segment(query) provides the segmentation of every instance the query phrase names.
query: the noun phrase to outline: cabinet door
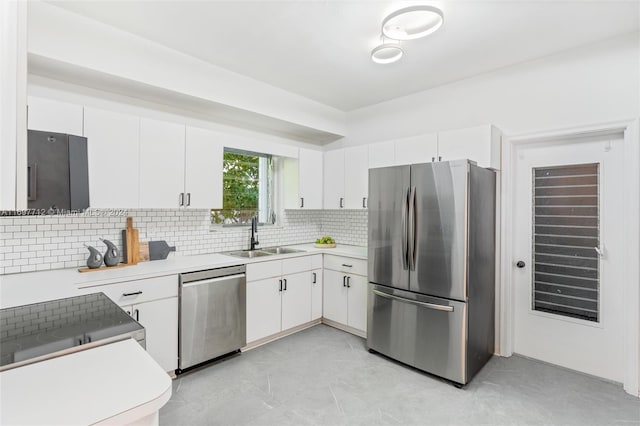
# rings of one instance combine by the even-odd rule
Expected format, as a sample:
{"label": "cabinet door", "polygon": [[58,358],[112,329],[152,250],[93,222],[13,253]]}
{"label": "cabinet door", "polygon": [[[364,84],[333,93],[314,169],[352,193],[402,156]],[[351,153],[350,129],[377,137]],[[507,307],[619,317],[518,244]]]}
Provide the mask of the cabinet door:
{"label": "cabinet door", "polygon": [[365,277],[357,275],[348,275],[348,320],[347,325],[356,329],[361,330],[366,332],[367,320],[367,281]]}
{"label": "cabinet door", "polygon": [[344,207],[345,162],[344,149],[331,150],[324,153],[324,209],[338,209]]}
{"label": "cabinet door", "polygon": [[282,295],[282,330],[286,330],[311,321],[311,301],[312,295],[311,278],[311,274],[309,271],[300,273],[287,275],[282,276],[284,283]]}
{"label": "cabinet door", "polygon": [[364,145],[345,149],[345,203],[345,207],[349,209],[359,209],[366,208],[366,199],[368,195],[368,146]]}
{"label": "cabinet door", "polygon": [[269,278],[269,279],[247,282],[246,295],[246,338],[248,343],[272,335],[281,331],[281,294],[279,282],[280,278]]}
{"label": "cabinet door", "polygon": [[437,134],[434,133],[397,140],[395,143],[395,159],[396,165],[403,165],[421,163],[432,162],[434,159],[437,160],[437,150],[438,146],[437,141]]}
{"label": "cabinet door", "polygon": [[184,191],[185,126],[173,123],[142,118],[140,124],[140,208],[179,208],[179,197]]}
{"label": "cabinet door", "polygon": [[201,128],[186,127],[185,165],[185,206],[195,208],[207,209],[216,208],[222,208],[223,178],[223,147],[220,137],[215,133]]}
{"label": "cabinet door", "polygon": [[500,138],[496,128],[490,125],[483,125],[483,126],[439,132],[438,137],[438,154],[441,161],[447,161],[461,159],[469,159],[477,162],[480,167],[492,167],[496,169],[500,169]]}
{"label": "cabinet door", "polygon": [[298,169],[299,177],[299,197],[302,199],[300,204],[301,208],[310,209],[322,209],[323,189],[323,152],[314,150],[304,149],[300,148],[299,153]]}
{"label": "cabinet door", "polygon": [[174,297],[166,299],[158,300],[135,305],[132,306],[133,310],[132,315],[145,329],[146,350],[157,363],[166,371],[172,371],[177,368],[178,332],[178,297]]}
{"label": "cabinet door", "polygon": [[111,208],[115,207],[136,208],[139,204],[139,144],[140,119],[135,116],[122,114],[88,107],[84,112],[84,134],[87,138],[90,200],[90,207],[95,208]]}
{"label": "cabinet door", "polygon": [[346,275],[336,271],[324,269],[323,296],[323,317],[336,322],[346,325],[348,320],[347,313],[348,306],[347,297],[347,288],[344,279]]}
{"label": "cabinet door", "polygon": [[369,161],[369,168],[374,168],[394,166],[395,164],[395,142],[383,142],[381,143],[370,144],[368,153]]}
{"label": "cabinet door", "polygon": [[43,98],[28,96],[28,118],[27,125],[28,129],[59,133],[65,133],[83,137],[83,106],[69,103],[61,102]]}
{"label": "cabinet door", "polygon": [[314,269],[311,273],[311,320],[320,319],[323,315],[323,269]]}

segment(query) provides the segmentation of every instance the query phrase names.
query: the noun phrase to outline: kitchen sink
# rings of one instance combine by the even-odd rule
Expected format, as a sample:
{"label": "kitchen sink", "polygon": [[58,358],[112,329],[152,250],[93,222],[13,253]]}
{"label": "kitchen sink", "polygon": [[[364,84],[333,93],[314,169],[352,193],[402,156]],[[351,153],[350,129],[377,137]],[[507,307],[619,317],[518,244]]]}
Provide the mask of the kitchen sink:
{"label": "kitchen sink", "polygon": [[239,251],[234,251],[222,253],[230,256],[246,258],[253,258],[273,255],[275,253],[268,252],[264,250],[243,250]]}
{"label": "kitchen sink", "polygon": [[269,248],[261,249],[261,251],[266,252],[272,254],[288,254],[295,253],[304,252],[304,250],[290,248],[282,247],[271,247],[273,248]]}

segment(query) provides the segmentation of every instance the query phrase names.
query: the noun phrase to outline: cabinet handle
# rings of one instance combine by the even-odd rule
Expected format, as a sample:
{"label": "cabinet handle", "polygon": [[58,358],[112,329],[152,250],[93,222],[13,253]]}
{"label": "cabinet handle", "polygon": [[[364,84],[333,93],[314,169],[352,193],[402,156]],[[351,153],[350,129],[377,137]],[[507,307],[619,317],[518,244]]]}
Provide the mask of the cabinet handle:
{"label": "cabinet handle", "polygon": [[186,205],[187,207],[190,206],[190,201],[191,195],[192,194],[188,193],[186,195]]}
{"label": "cabinet handle", "polygon": [[300,201],[301,199],[300,208],[304,208],[304,198],[302,197],[301,196]]}
{"label": "cabinet handle", "polygon": [[142,291],[135,291],[137,292],[123,293],[124,298],[125,297],[137,295],[139,295],[143,293]]}
{"label": "cabinet handle", "polygon": [[282,292],[283,290],[283,281],[281,278],[279,281],[279,292]]}
{"label": "cabinet handle", "polygon": [[342,264],[343,267],[346,267],[351,268],[352,266],[353,265],[346,264]]}
{"label": "cabinet handle", "polygon": [[343,287],[346,287],[346,276],[343,276]]}
{"label": "cabinet handle", "polygon": [[437,158],[433,157],[432,158],[432,162],[435,162],[435,159]]}
{"label": "cabinet handle", "polygon": [[362,202],[362,208],[366,208],[366,197],[363,197]]}
{"label": "cabinet handle", "polygon": [[438,159],[439,162],[442,161],[442,156],[439,156]]}
{"label": "cabinet handle", "polygon": [[84,345],[82,344],[84,343],[82,338],[78,338],[78,346],[80,345]]}
{"label": "cabinet handle", "polygon": [[180,193],[179,196],[179,206],[184,206],[184,193]]}
{"label": "cabinet handle", "polygon": [[347,281],[347,288],[350,288],[350,276],[345,277],[347,278],[346,283]]}
{"label": "cabinet handle", "polygon": [[284,291],[288,290],[287,289],[287,279],[282,280],[284,281]]}
{"label": "cabinet handle", "polygon": [[315,284],[317,281],[317,276],[315,272],[312,273],[313,279],[312,283]]}
{"label": "cabinet handle", "polygon": [[139,321],[139,309],[135,309],[135,315],[136,321],[140,322]]}
{"label": "cabinet handle", "polygon": [[341,197],[339,201],[339,207],[342,208],[344,207],[344,198]]}

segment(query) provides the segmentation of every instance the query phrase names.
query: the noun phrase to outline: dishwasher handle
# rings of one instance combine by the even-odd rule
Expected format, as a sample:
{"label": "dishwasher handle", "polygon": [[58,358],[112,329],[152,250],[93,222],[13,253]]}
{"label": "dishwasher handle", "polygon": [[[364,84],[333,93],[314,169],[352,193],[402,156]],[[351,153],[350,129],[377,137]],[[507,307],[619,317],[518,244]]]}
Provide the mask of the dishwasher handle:
{"label": "dishwasher handle", "polygon": [[236,278],[246,278],[246,273],[240,273],[242,274],[229,275],[221,277],[190,282],[185,284],[181,284],[181,288],[186,288],[203,285],[207,285],[212,284],[218,282]]}

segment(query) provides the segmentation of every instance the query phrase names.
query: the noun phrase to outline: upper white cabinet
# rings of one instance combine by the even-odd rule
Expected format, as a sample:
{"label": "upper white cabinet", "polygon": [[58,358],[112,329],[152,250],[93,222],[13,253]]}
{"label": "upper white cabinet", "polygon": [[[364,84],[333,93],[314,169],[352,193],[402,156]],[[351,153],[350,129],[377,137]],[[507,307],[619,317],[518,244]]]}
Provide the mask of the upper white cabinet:
{"label": "upper white cabinet", "polygon": [[83,106],[41,98],[29,96],[28,99],[28,116],[27,127],[31,130],[36,130],[71,134],[79,136],[83,136]]}
{"label": "upper white cabinet", "polygon": [[324,153],[324,209],[337,209],[345,207],[344,201],[345,195],[345,149],[338,149],[336,150],[328,151]]}
{"label": "upper white cabinet", "polygon": [[285,159],[284,166],[285,180],[284,184],[285,200],[285,208],[290,209],[322,209],[323,205],[323,151],[313,150],[300,148],[298,159],[290,158]]}
{"label": "upper white cabinet", "polygon": [[395,143],[395,165],[401,165],[431,162],[437,160],[438,152],[438,135],[434,132],[433,134],[429,134],[411,137],[398,140]]}
{"label": "upper white cabinet", "polygon": [[369,150],[367,145],[346,148],[344,154],[344,162],[345,166],[344,177],[345,198],[344,207],[350,209],[359,209],[366,208],[366,200],[368,196],[368,180]]}
{"label": "upper white cabinet", "polygon": [[184,206],[189,207],[206,209],[217,208],[222,208],[223,200],[223,146],[219,134],[201,128],[187,127],[186,132],[184,194]]}
{"label": "upper white cabinet", "polygon": [[110,208],[114,207],[135,208],[139,206],[139,176],[138,172],[139,158],[139,141],[140,121],[139,117],[107,111],[95,108],[87,107],[84,111],[84,135],[87,139],[88,150],[90,202],[91,208]]}
{"label": "upper white cabinet", "polygon": [[391,142],[386,142],[371,144],[369,146],[368,154],[369,164],[369,168],[376,168],[394,166],[395,164],[395,144],[392,140]]}
{"label": "upper white cabinet", "polygon": [[140,122],[140,165],[139,169],[140,177],[140,208],[175,208],[185,205],[184,189],[185,145],[185,126],[163,121],[142,118]]}
{"label": "upper white cabinet", "polygon": [[497,128],[491,125],[484,125],[476,127],[438,132],[438,159],[441,161],[447,161],[467,158],[477,162],[478,166],[492,168],[498,170],[500,169],[500,155],[501,133]]}

